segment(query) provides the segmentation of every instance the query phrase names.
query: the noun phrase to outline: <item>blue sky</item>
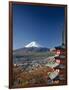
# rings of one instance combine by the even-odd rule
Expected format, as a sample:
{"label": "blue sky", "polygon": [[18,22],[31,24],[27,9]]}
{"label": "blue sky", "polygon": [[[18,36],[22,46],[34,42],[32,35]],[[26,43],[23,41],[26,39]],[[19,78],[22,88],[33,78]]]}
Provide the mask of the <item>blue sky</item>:
{"label": "blue sky", "polygon": [[45,47],[52,48],[55,46],[57,46],[61,44],[62,42],[62,32],[64,29],[64,7],[57,7],[59,8],[55,7],[41,6],[23,5],[19,5],[13,4],[13,49],[25,47],[24,46],[27,44],[32,41],[35,41]]}

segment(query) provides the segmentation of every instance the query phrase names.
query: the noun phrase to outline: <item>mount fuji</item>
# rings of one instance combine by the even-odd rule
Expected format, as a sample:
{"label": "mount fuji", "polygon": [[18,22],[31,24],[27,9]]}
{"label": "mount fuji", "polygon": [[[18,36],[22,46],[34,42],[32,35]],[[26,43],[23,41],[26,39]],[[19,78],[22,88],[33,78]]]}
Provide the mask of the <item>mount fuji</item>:
{"label": "mount fuji", "polygon": [[37,47],[41,47],[42,46],[37,43],[38,42],[33,41],[32,42],[26,45],[25,48],[35,47],[39,48]]}
{"label": "mount fuji", "polygon": [[50,51],[50,49],[42,46],[36,42],[34,41],[31,42],[24,47],[19,49],[13,50],[13,54],[16,55],[21,55],[30,53],[35,52],[45,52]]}

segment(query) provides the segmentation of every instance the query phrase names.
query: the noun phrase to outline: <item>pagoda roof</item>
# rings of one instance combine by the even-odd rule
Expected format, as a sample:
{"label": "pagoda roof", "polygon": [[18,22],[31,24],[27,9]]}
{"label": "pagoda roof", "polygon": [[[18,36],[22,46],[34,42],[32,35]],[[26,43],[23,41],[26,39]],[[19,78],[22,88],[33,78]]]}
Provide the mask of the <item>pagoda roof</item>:
{"label": "pagoda roof", "polygon": [[53,58],[57,59],[61,59],[64,60],[65,58],[65,56],[64,55],[60,55],[56,57]]}
{"label": "pagoda roof", "polygon": [[55,69],[64,69],[65,67],[65,65],[61,64],[56,67],[53,68]]}
{"label": "pagoda roof", "polygon": [[60,49],[64,50],[66,48],[64,47],[66,46],[63,45],[55,47],[55,49]]}

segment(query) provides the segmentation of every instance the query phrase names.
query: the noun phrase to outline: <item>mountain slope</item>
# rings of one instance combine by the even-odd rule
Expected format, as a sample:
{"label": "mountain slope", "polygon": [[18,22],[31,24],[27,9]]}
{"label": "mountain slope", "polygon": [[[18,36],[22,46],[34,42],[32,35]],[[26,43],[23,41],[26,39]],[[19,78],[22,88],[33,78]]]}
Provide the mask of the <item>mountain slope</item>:
{"label": "mountain slope", "polygon": [[22,48],[14,50],[13,53],[14,54],[20,55],[21,53],[21,55],[26,53],[39,52],[45,52],[49,51],[49,48],[44,48],[38,47],[40,48],[34,47],[30,47],[32,48]]}

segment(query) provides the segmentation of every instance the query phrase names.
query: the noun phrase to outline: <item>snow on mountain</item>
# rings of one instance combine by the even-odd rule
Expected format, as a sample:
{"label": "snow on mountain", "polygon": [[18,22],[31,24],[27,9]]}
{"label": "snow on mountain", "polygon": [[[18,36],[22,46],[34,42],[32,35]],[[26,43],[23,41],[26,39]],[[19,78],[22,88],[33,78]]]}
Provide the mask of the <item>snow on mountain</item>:
{"label": "snow on mountain", "polygon": [[33,41],[32,42],[26,45],[25,48],[36,47],[40,47],[40,46],[37,42]]}

